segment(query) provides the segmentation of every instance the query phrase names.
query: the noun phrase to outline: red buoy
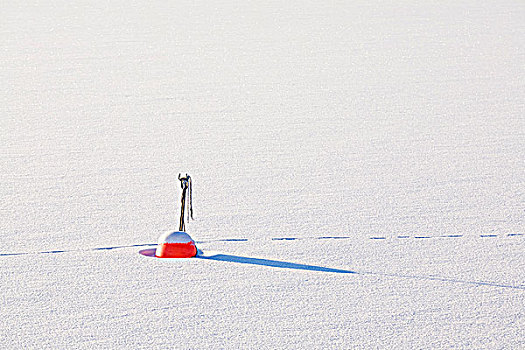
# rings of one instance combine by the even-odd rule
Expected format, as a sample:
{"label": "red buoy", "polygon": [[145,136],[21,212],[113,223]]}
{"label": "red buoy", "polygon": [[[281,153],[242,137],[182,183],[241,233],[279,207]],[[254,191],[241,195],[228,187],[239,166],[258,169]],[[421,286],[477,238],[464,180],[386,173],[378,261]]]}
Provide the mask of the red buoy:
{"label": "red buoy", "polygon": [[169,231],[159,237],[158,246],[154,255],[159,258],[190,258],[196,256],[197,252],[196,245],[194,241],[187,233],[182,231],[178,231],[174,232]]}

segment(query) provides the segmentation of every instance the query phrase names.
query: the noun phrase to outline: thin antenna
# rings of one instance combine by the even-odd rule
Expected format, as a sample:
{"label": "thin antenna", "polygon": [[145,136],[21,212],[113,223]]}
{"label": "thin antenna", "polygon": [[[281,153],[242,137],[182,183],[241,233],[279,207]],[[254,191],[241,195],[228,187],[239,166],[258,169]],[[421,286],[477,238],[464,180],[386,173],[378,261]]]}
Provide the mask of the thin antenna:
{"label": "thin antenna", "polygon": [[[179,231],[185,232],[184,212],[187,206],[188,208],[188,215],[187,219],[189,222],[190,216],[192,220],[193,219],[192,196],[192,187],[191,178],[187,173],[185,177],[181,177],[181,175],[179,172],[178,178],[181,182],[182,193],[181,200],[181,213],[180,218]],[[186,204],[186,193],[189,189],[189,200]]]}

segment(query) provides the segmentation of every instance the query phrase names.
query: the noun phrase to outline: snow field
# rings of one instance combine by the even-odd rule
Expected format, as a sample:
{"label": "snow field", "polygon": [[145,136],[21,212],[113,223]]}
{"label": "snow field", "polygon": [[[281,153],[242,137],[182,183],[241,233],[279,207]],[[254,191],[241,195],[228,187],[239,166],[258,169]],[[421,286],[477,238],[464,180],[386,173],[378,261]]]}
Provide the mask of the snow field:
{"label": "snow field", "polygon": [[[76,0],[4,2],[0,11],[0,348],[264,348],[383,348],[519,349],[525,346],[524,172],[525,127],[524,80],[525,5],[518,1],[383,2],[247,1],[132,1],[92,2]],[[139,254],[151,248],[161,233],[178,227],[179,172],[190,174],[194,181],[195,220],[187,228],[205,255],[191,260],[160,260]]]}

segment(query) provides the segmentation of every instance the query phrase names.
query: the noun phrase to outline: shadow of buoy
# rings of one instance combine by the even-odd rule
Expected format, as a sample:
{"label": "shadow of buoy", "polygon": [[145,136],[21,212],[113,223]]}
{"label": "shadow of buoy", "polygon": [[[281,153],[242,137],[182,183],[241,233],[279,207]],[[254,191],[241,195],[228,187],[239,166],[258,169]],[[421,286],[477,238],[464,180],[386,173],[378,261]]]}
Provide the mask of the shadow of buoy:
{"label": "shadow of buoy", "polygon": [[140,250],[139,253],[140,254],[147,257],[155,257],[156,248],[155,250],[155,248],[151,249],[148,249]]}

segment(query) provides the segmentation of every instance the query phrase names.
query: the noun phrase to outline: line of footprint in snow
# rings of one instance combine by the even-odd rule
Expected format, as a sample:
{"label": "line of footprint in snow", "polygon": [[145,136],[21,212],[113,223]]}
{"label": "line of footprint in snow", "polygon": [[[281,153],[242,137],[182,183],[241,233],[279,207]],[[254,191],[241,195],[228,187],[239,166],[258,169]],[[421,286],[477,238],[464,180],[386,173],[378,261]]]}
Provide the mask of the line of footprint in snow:
{"label": "line of footprint in snow", "polygon": [[[69,250],[52,250],[36,252],[3,253],[0,253],[0,257],[7,256],[15,256],[33,254],[46,254],[65,253],[75,251],[84,251],[89,250],[98,251],[111,250],[125,248],[140,247],[155,246],[157,243],[147,243],[145,244],[140,244],[119,246],[101,247],[87,249]],[[391,237],[379,236],[368,237],[368,239],[373,240],[404,239],[414,238],[415,239],[455,238],[467,237],[459,234],[457,235],[425,236],[421,235],[414,236],[406,235],[400,235]],[[275,237],[270,239],[273,241],[284,241],[307,240],[338,240],[355,238],[350,236],[322,236],[320,237]],[[196,241],[196,244],[201,244],[217,242],[246,242],[251,239],[239,238],[230,238],[228,239],[219,239],[200,241]],[[480,234],[479,237],[484,238],[513,237],[520,237],[525,236],[523,233],[511,233],[507,234]]]}

